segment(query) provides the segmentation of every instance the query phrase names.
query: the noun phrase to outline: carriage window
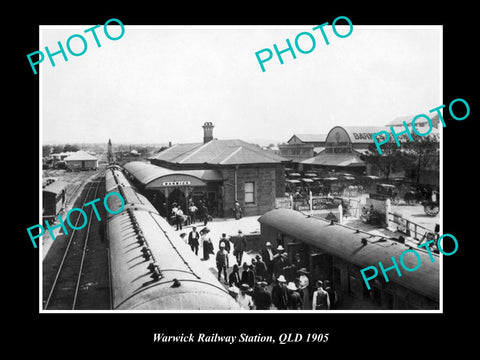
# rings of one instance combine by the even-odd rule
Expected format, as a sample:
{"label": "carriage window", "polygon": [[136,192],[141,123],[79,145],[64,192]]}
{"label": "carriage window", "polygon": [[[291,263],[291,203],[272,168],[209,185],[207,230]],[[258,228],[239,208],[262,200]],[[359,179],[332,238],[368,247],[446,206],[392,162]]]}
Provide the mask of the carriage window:
{"label": "carriage window", "polygon": [[394,299],[393,294],[390,293],[386,291],[384,291],[383,294],[382,304],[382,308],[387,309],[392,309],[393,311]]}
{"label": "carriage window", "polygon": [[336,288],[339,289],[341,288],[341,271],[338,267],[334,267],[333,270],[333,283]]}
{"label": "carriage window", "polygon": [[353,274],[349,274],[349,282],[348,286],[349,292],[355,296],[355,297],[362,298],[363,292],[363,288],[362,283],[360,283],[358,279]]}
{"label": "carriage window", "polygon": [[381,304],[381,289],[378,289],[380,288],[374,286],[373,288],[372,286],[372,298],[371,298],[375,305],[379,306],[380,308]]}
{"label": "carriage window", "polygon": [[398,298],[397,299],[395,309],[403,310],[407,309],[407,305],[404,299]]}

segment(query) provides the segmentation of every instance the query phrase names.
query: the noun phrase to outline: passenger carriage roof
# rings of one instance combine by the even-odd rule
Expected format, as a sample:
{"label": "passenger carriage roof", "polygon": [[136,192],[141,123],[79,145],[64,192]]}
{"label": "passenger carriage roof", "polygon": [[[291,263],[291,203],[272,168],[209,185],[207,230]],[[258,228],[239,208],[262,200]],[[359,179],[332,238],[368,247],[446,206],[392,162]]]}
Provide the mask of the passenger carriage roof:
{"label": "passenger carriage roof", "polygon": [[[432,263],[427,252],[421,249],[415,248],[421,259],[421,265],[417,270],[410,272],[406,271],[400,264],[400,255],[410,247],[395,241],[386,239],[381,240],[381,236],[370,237],[364,233],[357,233],[353,230],[340,225],[330,225],[329,221],[312,217],[308,217],[297,211],[286,209],[276,209],[266,213],[258,219],[259,223],[268,225],[291,237],[316,247],[332,255],[363,268],[374,265],[378,271],[377,278],[384,278],[378,265],[380,260],[385,269],[393,265],[391,257],[393,256],[400,269],[402,276],[398,277],[397,272],[393,269],[387,272],[389,280],[399,284],[417,293],[434,300],[439,301],[439,255],[432,254],[436,262]],[[417,265],[417,259],[414,254],[407,253],[403,259],[405,266],[412,269]],[[362,245],[362,238],[367,238],[367,245]]]}
{"label": "passenger carriage roof", "polygon": [[43,188],[42,191],[45,193],[59,194],[67,187],[68,183],[64,181],[58,180],[57,180]]}
{"label": "passenger carriage roof", "polygon": [[[205,264],[192,252],[190,248],[179,236],[163,218],[156,214],[143,211],[131,211],[147,243],[142,246],[137,242],[139,238],[128,212],[123,212],[109,221],[109,235],[112,275],[113,297],[113,309],[128,310],[237,310],[239,306],[218,281]],[[154,259],[145,260],[142,255],[142,248],[147,245],[155,258],[162,274],[161,278],[155,282],[151,277],[152,272],[147,268]],[[180,286],[174,286],[176,279]]]}

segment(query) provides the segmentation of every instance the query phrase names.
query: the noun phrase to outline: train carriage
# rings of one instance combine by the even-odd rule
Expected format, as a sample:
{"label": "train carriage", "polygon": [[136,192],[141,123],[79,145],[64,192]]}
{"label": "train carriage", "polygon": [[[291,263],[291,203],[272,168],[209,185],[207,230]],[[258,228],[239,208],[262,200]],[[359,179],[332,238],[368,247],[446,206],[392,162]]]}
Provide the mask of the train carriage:
{"label": "train carriage", "polygon": [[43,218],[47,220],[54,220],[60,212],[64,206],[66,199],[66,190],[68,183],[60,180],[56,180],[43,188],[42,192],[43,202]]}
{"label": "train carriage", "polygon": [[107,235],[109,240],[111,281],[112,310],[238,310],[239,306],[205,265],[192,251],[146,198],[134,189],[116,165],[107,169],[107,191],[119,193],[123,199],[123,205],[120,198],[114,194],[107,197],[108,217]]}
{"label": "train carriage", "polygon": [[160,215],[145,211],[130,209],[110,219],[108,228],[110,245],[111,262],[113,310],[233,310],[238,309],[238,305],[210,271],[172,229],[170,225]]}
{"label": "train carriage", "polygon": [[[405,310],[435,310],[439,308],[439,256],[432,251],[433,264],[427,251],[416,249],[421,259],[421,265],[417,270],[409,272],[401,268],[401,277],[393,269],[387,272],[390,281],[386,282],[379,268],[377,277],[370,282],[371,290],[368,290],[359,271],[369,266],[378,266],[380,260],[385,268],[392,266],[392,255],[400,266],[399,257],[409,247],[397,241],[367,234],[356,230],[321,219],[303,215],[299,212],[287,209],[275,209],[258,218],[261,225],[261,243],[271,242],[275,247],[280,243],[287,251],[291,261],[298,252],[305,266],[310,272],[310,285],[317,280],[330,280],[342,300],[341,309]],[[415,256],[405,256],[403,260],[406,266],[411,269],[418,264]]]}
{"label": "train carriage", "polygon": [[107,170],[105,174],[105,180],[106,192],[110,192],[111,191],[118,186],[129,187],[131,187],[131,184],[121,170],[121,168],[117,165],[110,165]]}

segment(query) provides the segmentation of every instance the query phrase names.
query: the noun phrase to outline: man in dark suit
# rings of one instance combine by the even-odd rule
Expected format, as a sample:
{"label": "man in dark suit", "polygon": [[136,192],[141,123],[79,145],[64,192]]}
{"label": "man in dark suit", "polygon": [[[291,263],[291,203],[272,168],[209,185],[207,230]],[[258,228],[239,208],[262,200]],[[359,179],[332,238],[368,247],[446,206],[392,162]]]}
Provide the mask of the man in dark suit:
{"label": "man in dark suit", "polygon": [[266,279],[267,275],[267,267],[261,256],[257,254],[255,257],[256,260],[255,265],[255,275],[260,278],[263,282]]}
{"label": "man in dark suit", "polygon": [[221,245],[221,243],[224,243],[225,249],[228,252],[226,253],[230,253],[230,242],[225,233],[222,233],[222,236],[219,241],[219,248]]}
{"label": "man in dark suit", "polygon": [[264,249],[262,249],[262,259],[265,264],[267,268],[267,273],[266,280],[269,284],[272,280],[273,268],[274,262],[275,252],[272,248],[270,242],[267,242]]}
{"label": "man in dark suit", "polygon": [[252,266],[248,266],[247,263],[243,263],[243,271],[241,277],[241,283],[244,284],[248,284],[252,289],[254,288],[255,280],[255,276],[253,271],[252,270]]}
{"label": "man in dark suit", "polygon": [[243,234],[241,230],[238,230],[238,235],[235,239],[234,244],[234,256],[235,254],[237,260],[237,264],[240,266],[242,262],[243,252],[246,251],[247,245],[246,238]]}
{"label": "man in dark suit", "polygon": [[230,287],[234,286],[239,287],[241,283],[240,280],[241,280],[239,272],[239,268],[237,264],[234,264],[233,267],[232,271],[229,276],[229,285]]}
{"label": "man in dark suit", "polygon": [[196,231],[196,227],[194,226],[193,225],[192,230],[189,234],[188,239],[188,243],[195,254],[198,255],[198,251],[200,234]]}
{"label": "man in dark suit", "polygon": [[254,298],[253,298],[256,310],[269,310],[272,304],[272,299],[271,295],[266,289],[267,283],[263,281],[259,281],[257,285],[258,286],[257,290],[254,294]]}
{"label": "man in dark suit", "polygon": [[279,310],[283,310],[287,309],[288,298],[288,294],[286,284],[286,280],[284,276],[280,275],[272,289],[272,301],[275,307]]}

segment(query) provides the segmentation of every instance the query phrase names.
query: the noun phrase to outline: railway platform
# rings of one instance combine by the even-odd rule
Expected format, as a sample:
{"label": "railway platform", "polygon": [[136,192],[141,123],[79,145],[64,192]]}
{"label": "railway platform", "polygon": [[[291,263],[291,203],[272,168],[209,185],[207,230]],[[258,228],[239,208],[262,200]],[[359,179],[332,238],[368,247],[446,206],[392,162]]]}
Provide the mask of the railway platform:
{"label": "railway platform", "polygon": [[[206,224],[210,231],[209,236],[213,244],[215,254],[218,250],[218,243],[221,237],[222,233],[226,233],[227,237],[236,236],[239,229],[246,235],[250,233],[260,232],[260,224],[257,220],[260,216],[251,216],[247,217],[244,217],[238,220],[233,219],[214,219]],[[197,226],[197,232],[204,228],[203,222],[199,222],[195,224],[184,226],[182,230],[177,231],[179,234],[186,233],[185,240],[187,243],[188,239],[188,235],[191,230],[193,225]],[[214,275],[218,276],[215,259],[215,255],[211,254],[209,259],[204,261],[205,264]],[[236,259],[233,253],[233,243],[231,249],[229,256],[229,264],[228,272],[229,274],[234,264],[236,264]],[[255,256],[257,252],[244,252],[242,262],[251,263],[251,258]],[[203,247],[200,245],[198,252],[199,259],[203,257]]]}

